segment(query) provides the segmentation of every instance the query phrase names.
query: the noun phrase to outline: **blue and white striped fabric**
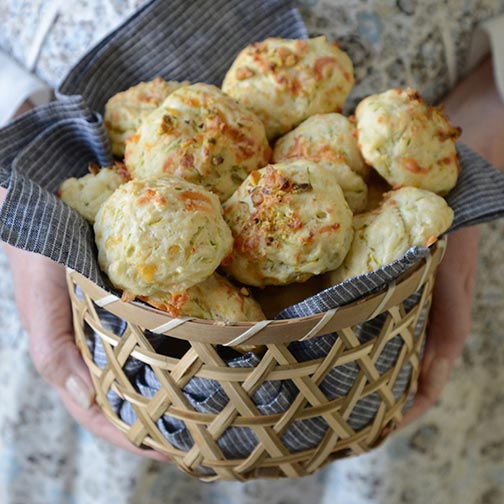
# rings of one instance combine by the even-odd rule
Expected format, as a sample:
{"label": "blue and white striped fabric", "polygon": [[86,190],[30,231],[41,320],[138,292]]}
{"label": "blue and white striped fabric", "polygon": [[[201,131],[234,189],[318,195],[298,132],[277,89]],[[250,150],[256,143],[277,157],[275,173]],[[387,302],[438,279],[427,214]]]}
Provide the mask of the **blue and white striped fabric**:
{"label": "blue and white striped fabric", "polygon": [[[216,414],[223,410],[229,399],[218,381],[194,377],[183,387],[183,393],[193,408],[198,412]],[[281,413],[287,410],[297,396],[297,388],[291,380],[264,382],[251,397],[261,414],[268,415]],[[329,427],[324,419],[317,417],[294,422],[282,435],[282,441],[290,452],[312,449],[321,442]],[[339,398],[349,393],[360,371],[359,367],[354,361],[331,369],[319,385],[320,389],[330,401]],[[248,457],[257,444],[257,439],[251,428],[229,427],[217,441],[226,458]],[[122,368],[139,393],[148,398],[154,397],[160,388],[160,382],[151,367],[130,356]],[[329,353],[337,338],[335,333],[300,342],[292,343],[288,348],[299,362],[323,358]],[[159,430],[173,446],[187,452],[193,445],[191,434],[182,421],[165,415],[156,422]],[[357,402],[348,419],[349,426],[357,431],[367,426],[373,419],[381,403],[379,393],[372,393]],[[393,367],[404,343],[400,336],[395,336],[385,346],[374,363],[381,375]],[[108,396],[109,403],[123,421],[131,425],[138,419],[132,404],[110,390]],[[385,313],[361,325],[356,330],[361,344],[371,340],[379,333],[386,319]],[[100,339],[90,329],[88,333],[88,345],[96,363],[103,369],[109,364]],[[126,328],[125,323],[99,307],[95,307],[106,329],[120,336]],[[401,370],[392,388],[393,397],[398,400],[408,387],[412,367],[408,362]],[[247,368],[256,367],[261,359],[252,352],[226,360],[230,368]],[[162,355],[165,337],[148,332],[147,336],[152,347]],[[407,312],[420,301],[421,293],[417,292],[404,303]],[[413,337],[417,339],[425,321],[425,311],[418,320]],[[201,475],[208,473],[203,466],[197,469]]]}
{"label": "blue and white striped fabric", "polygon": [[[141,81],[160,75],[171,80],[203,81],[219,84],[236,53],[248,43],[271,36],[305,38],[307,34],[298,12],[284,0],[197,0],[193,2],[156,0],[150,3],[88,53],[74,68],[58,90],[58,101],[30,112],[0,131],[0,184],[10,190],[0,214],[0,238],[14,246],[42,254],[79,272],[102,287],[110,289],[98,267],[92,230],[88,223],[56,197],[55,193],[64,178],[83,175],[90,160],[105,166],[112,161],[107,137],[100,114],[107,99],[115,93]],[[504,216],[504,177],[466,147],[460,145],[462,172],[456,189],[447,198],[455,213],[455,220],[451,230]],[[283,311],[277,318],[293,318],[321,312],[346,304],[384,286],[430,252],[423,248],[412,248],[403,258],[384,268],[333,287]],[[194,377],[184,388],[187,399],[197,411],[214,413],[222,410],[229,399],[218,383]],[[296,394],[296,387],[289,381],[263,383],[252,398],[263,415],[286,411]],[[313,447],[322,439],[327,428],[324,420],[319,418],[297,422],[283,434],[283,440],[289,450],[295,451]],[[348,392],[359,370],[354,363],[332,369],[319,387],[330,400],[340,397]],[[257,440],[249,429],[229,428],[218,441],[227,457],[243,457],[251,452]],[[161,386],[151,368],[130,357],[123,368],[137,389],[147,397],[152,397]],[[301,361],[319,358],[327,354],[336,339],[336,335],[327,335],[291,345],[289,350]],[[192,440],[182,421],[164,416],[158,422],[159,429],[175,447],[186,450],[192,445]],[[358,403],[348,422],[353,428],[360,429],[371,421],[377,410],[379,398],[372,393]],[[389,342],[377,362],[377,369],[382,373],[389,369],[402,347],[402,340],[397,336]],[[122,419],[129,424],[136,420],[132,405],[110,392],[109,400]],[[380,316],[359,328],[359,339],[364,342],[376,336],[384,320]],[[99,339],[89,333],[89,344],[98,365],[104,367],[108,363]],[[250,353],[226,360],[230,367],[252,367],[258,364],[258,357]],[[97,308],[111,331],[121,335],[125,328],[124,322]],[[407,365],[397,379],[393,392],[397,398],[406,389],[411,370]],[[161,352],[163,336],[148,334],[151,344]],[[409,300],[412,307],[418,301],[418,293]]]}

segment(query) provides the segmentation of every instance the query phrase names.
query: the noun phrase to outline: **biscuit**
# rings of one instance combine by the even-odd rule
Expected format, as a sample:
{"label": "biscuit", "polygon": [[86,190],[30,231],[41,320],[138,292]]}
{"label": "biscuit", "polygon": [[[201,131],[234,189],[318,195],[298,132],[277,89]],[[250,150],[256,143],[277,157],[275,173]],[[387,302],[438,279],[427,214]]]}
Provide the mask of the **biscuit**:
{"label": "biscuit", "polygon": [[313,276],[335,268],[342,262],[350,246],[352,235],[352,215],[333,171],[310,161],[300,159],[274,165],[252,172],[242,185],[224,205],[224,216],[232,231],[234,239],[233,254],[222,264],[225,270],[242,283],[260,287],[267,285],[283,285],[295,282],[302,282]]}
{"label": "biscuit", "polygon": [[117,163],[113,166],[100,168],[90,163],[90,173],[82,177],[78,178],[73,177],[65,180],[61,185],[58,194],[61,200],[77,211],[79,214],[91,223],[94,223],[96,215],[100,207],[104,202],[115,190],[118,187],[129,180],[127,171],[122,163]]}
{"label": "biscuit", "polygon": [[125,141],[134,134],[140,125],[143,118],[150,114],[154,110],[165,100],[167,96],[177,89],[183,86],[189,85],[189,82],[164,81],[160,76],[151,81],[142,82],[111,97],[105,105],[104,121],[109,137],[111,144],[112,153],[119,157],[124,157]]}
{"label": "biscuit", "polygon": [[227,322],[256,321],[264,320],[265,316],[260,306],[252,297],[248,289],[237,287],[220,274],[214,273],[205,280],[182,292],[174,293],[160,293],[147,297],[141,297],[142,300],[161,310],[169,313],[173,317],[186,316],[210,320],[215,320]]}
{"label": "biscuit", "polygon": [[277,162],[292,158],[300,157],[318,162],[344,162],[356,173],[365,179],[368,175],[369,169],[361,155],[357,142],[357,133],[354,123],[342,114],[335,113],[313,115],[301,123],[297,128],[278,139],[274,147],[272,161]]}
{"label": "biscuit", "polygon": [[236,189],[251,171],[263,166],[269,161],[271,150],[267,141],[263,125],[257,116],[244,108],[214,86],[200,83],[181,88],[172,93],[163,104],[145,119],[136,134],[127,141],[125,162],[133,178],[153,178],[169,174],[177,175],[193,183],[199,184],[218,195],[221,201],[225,201]]}
{"label": "biscuit", "polygon": [[217,197],[204,189],[174,176],[169,176],[160,179],[150,180],[133,180],[119,187],[99,209],[94,227],[100,268],[107,274],[114,287],[125,291],[125,298],[137,296],[147,296],[160,292],[178,292],[187,289],[209,277],[232,250],[232,238],[230,230],[222,216],[222,208]]}
{"label": "biscuit", "polygon": [[325,276],[324,283],[326,287],[339,283],[349,278],[376,270],[402,257],[412,246],[428,246],[435,242],[438,236],[447,231],[453,221],[453,212],[443,198],[429,191],[411,187],[405,187],[386,194],[381,206],[373,211],[354,216],[353,220],[354,236],[350,250],[343,263],[337,270],[331,272]]}
{"label": "biscuit", "polygon": [[366,162],[374,167],[387,181],[394,188],[412,186],[432,191],[445,196],[456,184],[460,167],[455,145],[461,130],[451,126],[441,109],[428,106],[415,90],[410,89],[404,90],[392,90],[365,98],[356,108],[356,115],[359,146]]}
{"label": "biscuit", "polygon": [[336,44],[328,42],[324,36],[305,40],[295,40],[272,38],[248,46],[240,52],[225,76],[222,87],[223,91],[257,114],[265,125],[268,138],[273,139],[291,130],[305,119],[314,114],[340,111],[354,84],[353,65],[347,54],[338,48]]}
{"label": "biscuit", "polygon": [[274,146],[272,159],[274,163],[297,158],[307,159],[324,165],[333,169],[338,176],[338,181],[340,185],[352,211],[357,213],[365,209],[367,197],[367,187],[361,175],[366,176],[369,169],[365,164],[358,148],[355,136],[355,127],[347,118],[340,114],[333,113],[331,114],[317,114],[307,119],[296,128],[279,139]]}

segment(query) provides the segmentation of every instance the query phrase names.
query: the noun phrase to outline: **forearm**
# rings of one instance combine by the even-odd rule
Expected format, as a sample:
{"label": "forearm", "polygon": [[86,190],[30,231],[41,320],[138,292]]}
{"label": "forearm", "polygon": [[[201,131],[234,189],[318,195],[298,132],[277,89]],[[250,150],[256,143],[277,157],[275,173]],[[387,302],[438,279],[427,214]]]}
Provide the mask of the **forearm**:
{"label": "forearm", "polygon": [[460,83],[455,88],[446,98],[443,103],[446,113],[453,124],[462,128],[461,140],[498,168],[504,168],[504,143],[502,139],[504,135],[504,104],[501,100],[495,84],[491,58],[489,57]]}

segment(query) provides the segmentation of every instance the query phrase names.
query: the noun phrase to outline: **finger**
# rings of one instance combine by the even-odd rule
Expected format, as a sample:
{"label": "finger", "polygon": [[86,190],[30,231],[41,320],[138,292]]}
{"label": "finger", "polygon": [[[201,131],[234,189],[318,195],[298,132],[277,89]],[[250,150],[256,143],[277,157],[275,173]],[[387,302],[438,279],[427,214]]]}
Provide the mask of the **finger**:
{"label": "finger", "polygon": [[133,445],[120,430],[113,425],[105,416],[96,404],[86,410],[79,408],[68,394],[65,389],[59,389],[58,392],[65,406],[74,419],[87,430],[99,438],[103,439],[112,444],[137,455],[159,461],[171,461],[170,457],[154,450],[149,448],[140,448]]}
{"label": "finger", "polygon": [[471,321],[470,308],[470,298],[463,294],[443,285],[435,288],[433,298],[433,304],[431,310],[423,359],[423,371],[435,366],[441,366],[436,364],[438,360],[447,360],[452,364],[459,357],[470,334]]}
{"label": "finger", "polygon": [[64,268],[44,257],[6,246],[6,250],[15,280],[18,309],[20,317],[29,336],[29,347],[31,358],[37,370],[46,381],[56,388],[66,407],[75,420],[95,435],[131,452],[157,460],[166,461],[170,458],[153,450],[138,448],[131,444],[123,434],[109,422],[94,403],[94,388],[87,368],[75,344],[71,315],[71,308],[67,290]]}
{"label": "finger", "polygon": [[463,350],[464,345],[470,334],[471,322],[471,301],[474,289],[479,237],[479,228],[466,228],[453,233],[449,238],[447,251],[437,273],[428,327],[426,344],[422,361],[418,392],[411,407],[405,415],[399,427],[404,427],[425,413],[437,401],[449,378],[452,368]]}
{"label": "finger", "polygon": [[36,369],[45,380],[54,387],[64,388],[75,403],[82,409],[87,409],[93,404],[95,395],[89,372],[76,347],[73,338],[73,334],[52,332],[48,329],[42,329],[30,338],[30,354]]}
{"label": "finger", "polygon": [[417,393],[411,407],[404,416],[398,427],[403,428],[422,415],[435,404],[448,380],[455,361],[462,350],[467,336],[469,325],[457,318],[453,319],[451,313],[443,310],[444,304],[439,295],[434,298],[427,335],[427,339],[421,366]]}
{"label": "finger", "polygon": [[419,383],[419,388],[411,407],[404,416],[398,427],[403,429],[413,421],[421,416],[430,408],[434,405],[448,381],[453,365],[453,361],[442,358],[437,359],[435,357],[427,368],[422,372]]}
{"label": "finger", "polygon": [[87,368],[75,344],[71,315],[71,308],[65,282],[64,269],[42,257],[37,257],[32,266],[33,276],[41,275],[36,281],[45,287],[43,294],[37,293],[37,300],[29,299],[29,314],[25,314],[25,318],[30,321],[27,325],[30,355],[35,367],[42,377],[50,384],[55,387],[65,388],[81,408],[89,408],[94,401],[94,388]]}
{"label": "finger", "polygon": [[478,252],[479,246],[480,232],[478,227],[471,227],[458,230],[450,235],[445,255],[436,275],[427,341],[425,351],[425,357],[432,360],[434,356],[447,358],[452,361],[459,356],[470,333],[471,323],[471,303],[475,286]]}

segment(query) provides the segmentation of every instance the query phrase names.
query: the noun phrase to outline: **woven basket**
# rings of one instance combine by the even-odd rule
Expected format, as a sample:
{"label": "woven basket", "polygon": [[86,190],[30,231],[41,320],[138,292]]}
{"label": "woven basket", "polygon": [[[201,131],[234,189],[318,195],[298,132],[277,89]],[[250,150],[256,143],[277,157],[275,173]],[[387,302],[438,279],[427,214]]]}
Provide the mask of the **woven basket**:
{"label": "woven basket", "polygon": [[[151,447],[170,456],[181,470],[205,480],[245,480],[259,478],[301,477],[311,474],[333,460],[350,455],[363,453],[378,445],[384,438],[384,428],[388,431],[400,422],[404,406],[416,389],[428,310],[430,305],[435,272],[447,244],[444,237],[431,247],[431,254],[383,291],[338,309],[302,318],[254,323],[227,324],[197,319],[175,319],[162,312],[139,303],[125,303],[74,271],[68,270],[67,279],[72,303],[77,344],[90,371],[96,390],[97,403],[113,424],[121,430],[134,445]],[[181,390],[194,377],[217,380],[229,398],[227,405],[217,415],[195,411]],[[266,380],[291,380],[298,389],[297,396],[285,412],[273,415],[262,415],[250,397]],[[321,417],[329,426],[320,444],[312,449],[290,453],[282,441],[282,434],[295,420]],[[329,401],[318,386],[331,368],[354,361],[360,370],[348,394]],[[257,445],[246,458],[227,459],[218,444],[219,437],[231,426],[250,428],[257,438]],[[152,398],[143,397],[126,376],[122,366],[130,356],[151,366],[162,387]],[[290,342],[335,332],[338,336],[326,358],[298,362],[287,347]],[[244,345],[265,345],[266,349],[256,368],[229,368],[216,349],[216,345]],[[191,449],[183,451],[173,447],[162,434],[155,423],[165,414],[184,422],[194,442]],[[351,429],[348,420],[356,403],[362,398],[376,392],[380,399],[379,407],[371,422],[360,430]],[[145,329],[185,341],[186,350],[182,356],[157,355],[144,333]],[[395,364],[382,375],[374,364],[387,342],[399,335],[404,342]],[[138,419],[130,426],[119,418],[106,398],[111,390],[131,403]],[[385,322],[375,338],[360,344],[356,327],[386,311]],[[97,305],[127,322],[127,329],[121,337],[105,329],[96,312]],[[101,341],[109,363],[101,369],[94,361],[89,347],[87,325]],[[391,392],[400,370],[409,362],[412,372],[406,389],[397,400]],[[404,303],[413,293],[421,293],[414,309],[406,309]]]}

